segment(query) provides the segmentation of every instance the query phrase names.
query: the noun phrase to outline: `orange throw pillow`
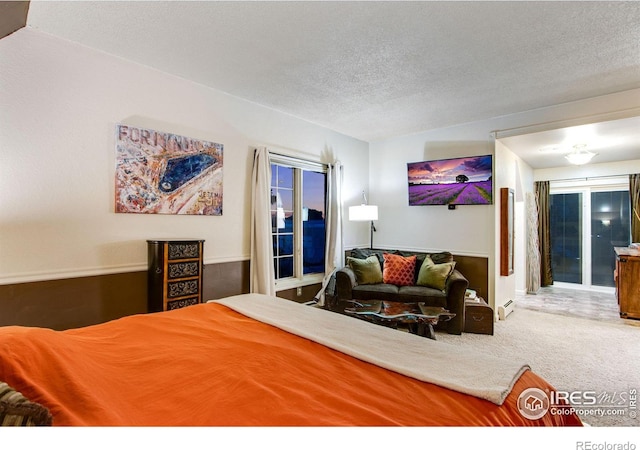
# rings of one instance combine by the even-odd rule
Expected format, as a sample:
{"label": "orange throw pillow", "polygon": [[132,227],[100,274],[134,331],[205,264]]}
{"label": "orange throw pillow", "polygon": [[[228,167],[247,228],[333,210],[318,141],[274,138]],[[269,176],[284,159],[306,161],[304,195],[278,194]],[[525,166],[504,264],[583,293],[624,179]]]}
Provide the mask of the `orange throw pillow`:
{"label": "orange throw pillow", "polygon": [[416,256],[414,255],[407,257],[385,253],[383,255],[384,259],[383,282],[389,284],[400,286],[414,285],[414,281],[416,261]]}

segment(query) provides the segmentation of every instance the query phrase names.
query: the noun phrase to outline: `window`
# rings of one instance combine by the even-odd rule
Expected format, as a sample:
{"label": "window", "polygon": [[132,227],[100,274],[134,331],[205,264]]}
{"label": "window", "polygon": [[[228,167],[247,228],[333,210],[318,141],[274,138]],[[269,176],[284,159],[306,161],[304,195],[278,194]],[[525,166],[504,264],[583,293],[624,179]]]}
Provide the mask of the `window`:
{"label": "window", "polygon": [[272,155],[271,160],[271,212],[274,264],[276,284],[279,289],[292,286],[318,282],[324,273],[325,237],[326,169],[323,165]]}
{"label": "window", "polygon": [[612,247],[627,246],[630,241],[630,204],[628,186],[626,179],[591,180],[589,186],[585,185],[585,181],[579,182],[557,182],[551,185],[551,206],[550,223],[553,273],[555,281],[593,286],[614,287],[613,273],[615,266],[615,255]]}
{"label": "window", "polygon": [[582,193],[560,193],[550,195],[550,224],[552,265],[554,281],[582,284],[582,238],[583,234],[582,225]]}

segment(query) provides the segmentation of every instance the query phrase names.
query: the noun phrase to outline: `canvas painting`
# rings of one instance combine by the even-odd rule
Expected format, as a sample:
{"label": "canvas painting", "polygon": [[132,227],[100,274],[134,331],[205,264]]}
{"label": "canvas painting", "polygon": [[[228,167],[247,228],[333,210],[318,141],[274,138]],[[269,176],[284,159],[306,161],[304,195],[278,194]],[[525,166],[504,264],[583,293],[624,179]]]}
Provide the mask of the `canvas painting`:
{"label": "canvas painting", "polygon": [[174,214],[199,215],[222,215],[223,185],[223,144],[216,143],[158,131],[119,124],[116,127],[116,156],[115,209],[117,213]]}
{"label": "canvas painting", "polygon": [[467,157],[409,163],[407,164],[409,205],[481,205],[492,204],[492,155],[484,155],[480,156]]}

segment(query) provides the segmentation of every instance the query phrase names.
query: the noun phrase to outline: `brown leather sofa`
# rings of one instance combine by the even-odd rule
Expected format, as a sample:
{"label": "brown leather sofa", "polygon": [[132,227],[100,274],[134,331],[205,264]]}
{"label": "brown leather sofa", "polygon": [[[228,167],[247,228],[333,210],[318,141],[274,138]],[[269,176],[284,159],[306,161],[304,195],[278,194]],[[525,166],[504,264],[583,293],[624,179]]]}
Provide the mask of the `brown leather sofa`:
{"label": "brown leather sofa", "polygon": [[[368,284],[358,284],[354,271],[347,265],[336,272],[336,293],[338,301],[357,301],[376,300],[413,303],[423,302],[428,306],[442,307],[455,314],[454,318],[442,324],[448,333],[460,335],[464,329],[465,301],[465,292],[469,284],[467,279],[455,268],[446,280],[445,290],[441,290],[430,287],[416,285],[419,271],[427,253],[393,250],[371,249],[354,249],[346,252],[346,256],[363,260],[372,255],[376,255],[382,266],[384,262],[383,253],[392,253],[404,256],[416,255],[416,272],[414,278],[414,285],[406,286],[398,286],[386,283]],[[436,264],[453,260],[451,254],[447,252],[428,254]]]}

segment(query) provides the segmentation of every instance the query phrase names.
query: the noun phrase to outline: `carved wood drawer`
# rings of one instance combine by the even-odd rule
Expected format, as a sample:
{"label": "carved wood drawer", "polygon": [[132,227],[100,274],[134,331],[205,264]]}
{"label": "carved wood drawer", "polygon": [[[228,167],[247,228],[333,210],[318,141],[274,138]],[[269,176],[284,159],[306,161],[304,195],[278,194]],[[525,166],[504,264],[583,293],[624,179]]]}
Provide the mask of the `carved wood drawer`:
{"label": "carved wood drawer", "polygon": [[190,239],[178,239],[174,240],[148,240],[148,260],[149,264],[148,277],[148,312],[154,312],[175,309],[188,306],[202,302],[203,248],[204,240]]}

